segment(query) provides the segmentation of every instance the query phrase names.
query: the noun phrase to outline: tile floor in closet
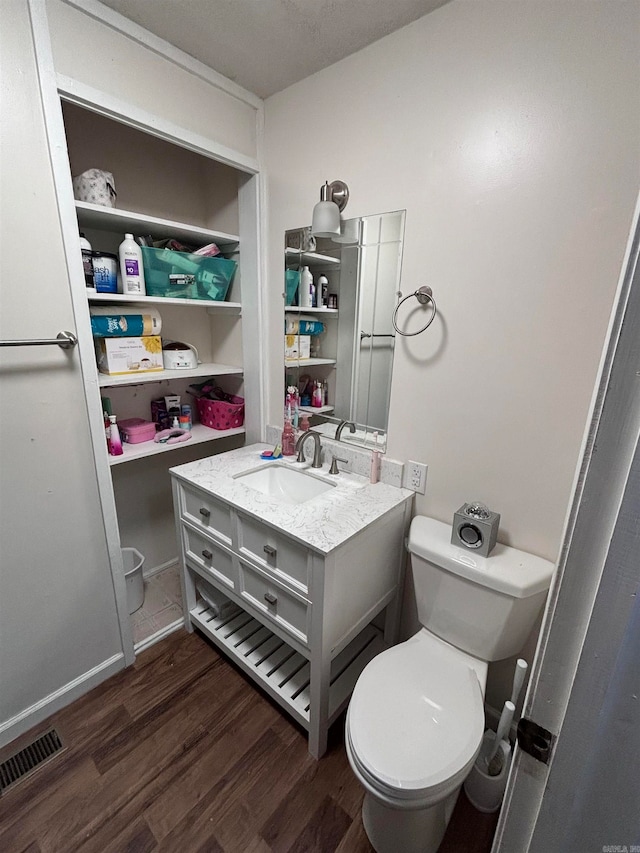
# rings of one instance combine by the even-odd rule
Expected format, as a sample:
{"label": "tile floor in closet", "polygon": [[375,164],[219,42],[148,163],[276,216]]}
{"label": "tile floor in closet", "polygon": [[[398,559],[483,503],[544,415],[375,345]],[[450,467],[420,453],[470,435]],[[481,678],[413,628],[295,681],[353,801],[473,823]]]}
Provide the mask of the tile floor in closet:
{"label": "tile floor in closet", "polygon": [[146,641],[183,617],[182,598],[178,563],[164,569],[144,579],[144,601],[142,606],[131,615],[134,640],[136,646]]}

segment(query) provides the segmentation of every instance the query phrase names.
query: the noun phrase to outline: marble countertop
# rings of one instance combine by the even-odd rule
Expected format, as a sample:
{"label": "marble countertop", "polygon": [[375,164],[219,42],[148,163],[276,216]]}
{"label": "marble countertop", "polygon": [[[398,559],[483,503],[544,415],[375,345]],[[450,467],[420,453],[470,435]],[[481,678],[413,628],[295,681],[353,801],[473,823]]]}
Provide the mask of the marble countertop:
{"label": "marble countertop", "polygon": [[[394,508],[413,497],[413,491],[381,483],[373,485],[364,477],[343,471],[337,476],[328,474],[328,463],[317,469],[312,469],[309,462],[297,463],[294,457],[280,459],[274,463],[259,458],[262,451],[273,449],[270,445],[259,443],[171,468],[170,473],[184,482],[195,486],[269,525],[284,531],[300,542],[323,554],[327,554]],[[316,476],[334,485],[330,490],[301,504],[292,505],[279,502],[236,479],[237,475],[272,464],[284,464],[300,470],[308,470]]]}

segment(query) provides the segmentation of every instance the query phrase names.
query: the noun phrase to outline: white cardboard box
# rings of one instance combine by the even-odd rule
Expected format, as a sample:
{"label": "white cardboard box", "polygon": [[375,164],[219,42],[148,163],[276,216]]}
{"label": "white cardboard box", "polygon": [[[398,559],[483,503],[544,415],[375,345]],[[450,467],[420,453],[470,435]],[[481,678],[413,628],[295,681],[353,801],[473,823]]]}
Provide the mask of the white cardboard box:
{"label": "white cardboard box", "polygon": [[285,335],[285,360],[298,359],[306,359],[310,358],[310,346],[311,336],[307,335],[300,335],[295,334],[291,335]]}
{"label": "white cardboard box", "polygon": [[162,345],[160,336],[152,336],[100,338],[95,339],[97,361],[99,372],[110,375],[125,375],[139,373],[153,372],[163,370]]}

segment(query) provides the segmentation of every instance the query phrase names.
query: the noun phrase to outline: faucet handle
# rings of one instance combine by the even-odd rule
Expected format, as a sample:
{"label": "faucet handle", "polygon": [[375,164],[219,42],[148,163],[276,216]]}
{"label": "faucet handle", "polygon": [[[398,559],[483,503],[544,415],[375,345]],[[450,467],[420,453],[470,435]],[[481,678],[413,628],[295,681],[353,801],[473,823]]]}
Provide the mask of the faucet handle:
{"label": "faucet handle", "polygon": [[347,459],[341,458],[334,455],[332,459],[331,468],[330,466],[329,474],[336,475],[340,473],[339,468],[338,470],[337,462],[340,462],[344,464],[348,464],[349,460]]}

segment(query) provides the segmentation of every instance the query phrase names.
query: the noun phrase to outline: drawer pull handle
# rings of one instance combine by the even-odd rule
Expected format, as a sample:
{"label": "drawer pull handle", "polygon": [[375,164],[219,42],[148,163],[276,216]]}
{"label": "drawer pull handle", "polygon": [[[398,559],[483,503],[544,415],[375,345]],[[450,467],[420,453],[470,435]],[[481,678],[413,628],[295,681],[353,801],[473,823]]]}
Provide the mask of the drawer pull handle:
{"label": "drawer pull handle", "polygon": [[266,554],[270,557],[275,559],[275,558],[277,554],[277,550],[275,547],[268,545],[264,545],[263,549]]}
{"label": "drawer pull handle", "polygon": [[211,551],[210,551],[206,549],[202,550],[202,556],[206,558],[207,559],[212,559],[213,555]]}
{"label": "drawer pull handle", "polygon": [[264,595],[264,599],[270,604],[275,605],[277,602],[277,597],[274,595],[270,593],[265,593]]}
{"label": "drawer pull handle", "polygon": [[199,512],[202,517],[207,519],[210,518],[210,510],[204,507],[199,508]]}

